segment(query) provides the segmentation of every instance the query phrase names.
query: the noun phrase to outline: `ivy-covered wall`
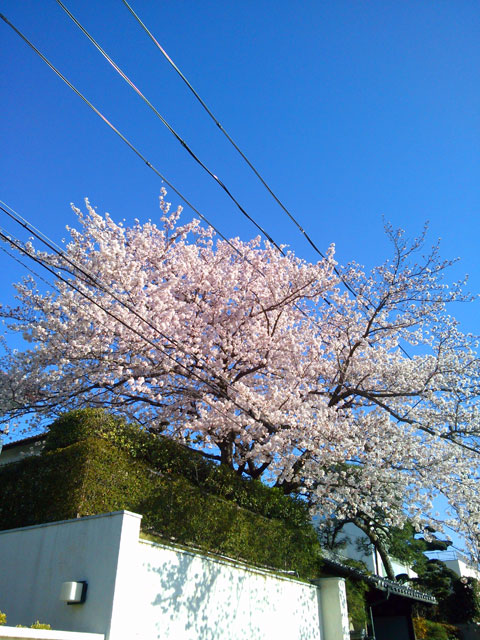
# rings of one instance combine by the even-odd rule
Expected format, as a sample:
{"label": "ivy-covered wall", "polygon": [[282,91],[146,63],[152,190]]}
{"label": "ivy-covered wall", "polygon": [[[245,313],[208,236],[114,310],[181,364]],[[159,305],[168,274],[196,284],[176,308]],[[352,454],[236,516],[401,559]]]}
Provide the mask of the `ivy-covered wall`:
{"label": "ivy-covered wall", "polygon": [[102,431],[86,425],[95,414],[88,410],[73,419],[70,413],[64,420],[71,420],[70,425],[54,425],[47,437],[47,445],[42,455],[0,468],[0,530],[124,509],[143,514],[142,528],[166,539],[239,558],[251,563],[296,572],[302,577],[313,577],[318,574],[320,559],[319,543],[303,502],[285,496],[278,490],[267,487],[259,482],[242,479],[230,470],[213,464],[175,442],[128,430],[106,429]]}

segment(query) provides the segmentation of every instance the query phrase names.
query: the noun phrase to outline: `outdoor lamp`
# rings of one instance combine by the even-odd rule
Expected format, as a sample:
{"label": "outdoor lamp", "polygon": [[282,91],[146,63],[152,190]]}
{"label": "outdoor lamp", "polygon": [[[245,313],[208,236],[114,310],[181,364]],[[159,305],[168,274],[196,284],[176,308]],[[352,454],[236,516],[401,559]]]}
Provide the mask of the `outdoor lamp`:
{"label": "outdoor lamp", "polygon": [[81,604],[85,602],[86,598],[87,586],[88,586],[86,581],[80,581],[76,582],[72,581],[73,582],[64,582],[61,587],[60,596],[60,600],[67,603],[68,605],[75,604]]}

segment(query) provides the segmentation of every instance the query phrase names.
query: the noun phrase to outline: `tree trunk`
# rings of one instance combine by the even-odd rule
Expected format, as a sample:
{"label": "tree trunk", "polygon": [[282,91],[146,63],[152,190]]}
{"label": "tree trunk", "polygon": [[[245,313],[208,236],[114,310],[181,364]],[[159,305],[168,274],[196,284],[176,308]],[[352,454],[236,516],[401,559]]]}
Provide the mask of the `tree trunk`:
{"label": "tree trunk", "polygon": [[388,579],[395,581],[395,574],[387,548],[381,537],[372,529],[364,524],[362,520],[354,518],[350,521],[354,524],[366,534],[380,555]]}

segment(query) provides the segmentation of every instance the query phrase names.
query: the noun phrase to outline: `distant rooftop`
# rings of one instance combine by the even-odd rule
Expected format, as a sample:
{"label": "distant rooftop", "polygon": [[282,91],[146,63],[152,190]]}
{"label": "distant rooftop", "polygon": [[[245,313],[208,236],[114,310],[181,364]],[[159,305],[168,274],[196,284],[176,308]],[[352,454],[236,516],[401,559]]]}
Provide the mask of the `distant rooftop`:
{"label": "distant rooftop", "polygon": [[13,448],[17,446],[24,445],[32,444],[45,438],[45,433],[35,435],[3,444],[2,450],[4,450]]}
{"label": "distant rooftop", "polygon": [[349,565],[344,564],[336,554],[323,550],[323,555],[322,560],[324,564],[344,575],[353,577],[363,581],[381,591],[387,592],[387,594],[393,594],[413,600],[419,601],[430,604],[437,604],[436,599],[431,595],[408,586],[391,580],[374,575],[366,573]]}

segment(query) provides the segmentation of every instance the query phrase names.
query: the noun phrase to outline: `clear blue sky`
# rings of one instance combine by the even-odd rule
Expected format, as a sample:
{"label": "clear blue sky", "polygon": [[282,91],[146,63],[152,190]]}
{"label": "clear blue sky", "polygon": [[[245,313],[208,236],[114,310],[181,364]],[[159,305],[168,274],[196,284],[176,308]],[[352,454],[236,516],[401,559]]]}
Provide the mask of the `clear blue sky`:
{"label": "clear blue sky", "polygon": [[[475,0],[427,1],[266,1],[220,2],[131,0],[132,4],[226,128],[323,250],[334,241],[340,263],[354,260],[371,267],[389,255],[383,232],[382,217],[414,236],[429,219],[431,243],[441,236],[444,257],[462,257],[451,277],[470,273],[470,290],[480,292],[480,266],[478,257],[480,200],[480,6]],[[160,181],[45,65],[4,23],[0,23],[1,61],[1,146],[0,197],[57,241],[66,236],[64,226],[75,222],[68,203],[82,204],[84,197],[117,219],[157,218]],[[2,0],[0,9],[130,140],[227,235],[248,239],[257,233],[222,192],[193,162],[173,137],[111,69],[53,0]],[[312,250],[200,108],[189,91],[136,24],[120,0],[65,0],[67,6],[130,76],[197,153],[228,186],[244,206],[280,243],[287,243],[305,259],[317,259]],[[11,301],[11,281],[21,278],[22,268],[0,253],[0,301]],[[456,310],[466,330],[480,333],[477,304]],[[0,217],[0,225],[19,232],[13,225]],[[170,193],[174,205],[181,201]]]}
{"label": "clear blue sky", "polygon": [[[480,291],[478,244],[480,197],[480,8],[477,2],[460,0],[433,2],[275,1],[217,2],[131,0],[134,7],[226,127],[323,250],[334,241],[340,263],[354,259],[370,266],[385,259],[389,249],[383,235],[382,216],[414,236],[429,219],[431,243],[441,236],[443,256],[463,258],[453,276],[469,272],[472,292]],[[116,218],[157,218],[160,180],[80,101],[2,21],[1,28],[1,198],[57,240],[65,236],[64,225],[75,223],[68,203],[81,205],[84,197]],[[53,0],[3,0],[0,10],[132,140],[144,154],[226,234],[250,238],[257,233],[139,99],[110,68]],[[232,149],[119,0],[66,0],[68,7],[131,77],[191,146],[224,181],[244,206],[280,242],[288,243],[303,257],[315,260],[315,254]],[[10,282],[21,273],[2,253],[2,300],[10,299]],[[477,306],[459,311],[466,329],[478,332]]]}

